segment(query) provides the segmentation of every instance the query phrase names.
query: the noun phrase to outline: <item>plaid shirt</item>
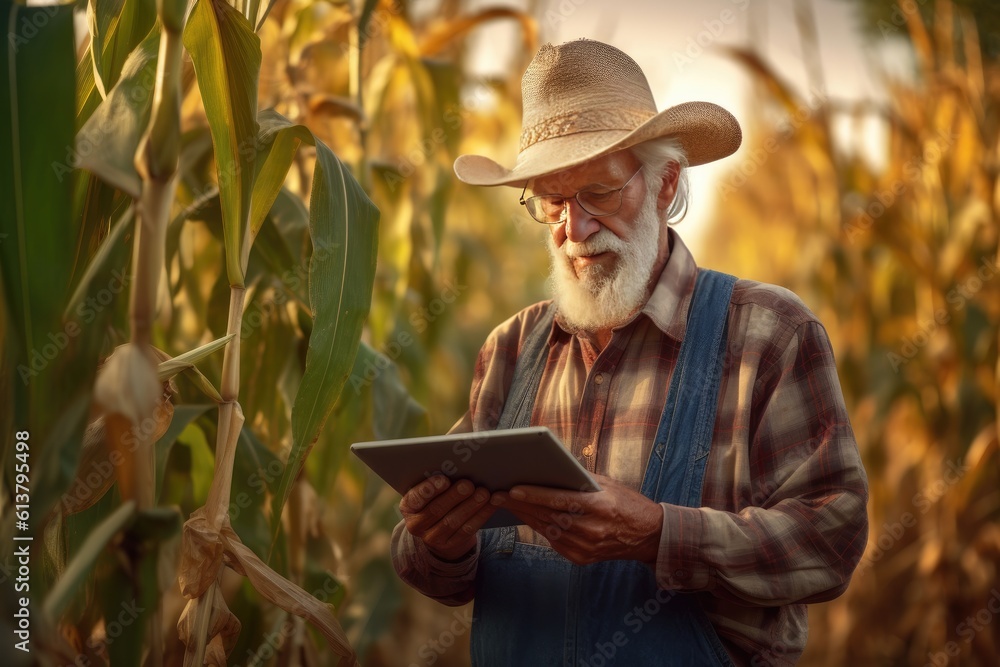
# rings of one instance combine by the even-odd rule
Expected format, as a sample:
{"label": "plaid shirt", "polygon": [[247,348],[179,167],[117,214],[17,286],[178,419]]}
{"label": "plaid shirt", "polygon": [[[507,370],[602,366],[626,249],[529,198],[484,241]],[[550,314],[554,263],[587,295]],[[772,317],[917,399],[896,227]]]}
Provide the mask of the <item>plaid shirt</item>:
{"label": "plaid shirt", "polygon": [[[701,509],[665,504],[656,575],[662,588],[702,592],[704,607],[735,663],[742,665],[790,665],[802,654],[807,637],[806,603],[832,599],[844,591],[867,543],[867,482],[840,389],[833,353],[823,326],[793,292],[771,285],[741,279],[736,283],[729,306],[728,340],[711,451],[705,474]],[[567,334],[556,321],[549,336],[550,349],[530,423],[549,427],[588,470],[614,478],[639,490],[686,327],[686,318],[698,269],[689,251],[671,227],[671,255],[645,307],[629,323],[617,329],[603,351],[584,336]],[[452,428],[453,432],[494,429],[508,392],[520,347],[542,313],[542,304],[534,304],[497,327],[485,342],[476,365],[468,413]],[[402,579],[427,595],[452,605],[473,599],[478,549],[462,563],[446,563],[435,558],[399,524],[393,534],[393,562]],[[523,525],[518,540],[544,543],[544,538]]]}

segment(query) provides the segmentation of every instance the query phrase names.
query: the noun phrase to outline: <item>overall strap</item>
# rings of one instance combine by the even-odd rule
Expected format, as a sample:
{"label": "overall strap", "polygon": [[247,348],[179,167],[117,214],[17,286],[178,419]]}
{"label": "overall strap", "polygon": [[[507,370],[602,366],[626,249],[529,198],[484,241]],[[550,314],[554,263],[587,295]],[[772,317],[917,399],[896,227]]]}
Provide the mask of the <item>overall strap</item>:
{"label": "overall strap", "polygon": [[714,429],[719,387],[724,365],[727,340],[726,329],[730,299],[736,277],[703,268],[699,273],[689,309],[685,338],[683,340],[641,489],[643,494],[655,501],[693,507],[700,507],[703,480]]}
{"label": "overall strap", "polygon": [[504,429],[528,427],[537,392],[548,355],[548,339],[555,313],[555,309],[550,301],[544,308],[541,318],[526,339],[517,358],[511,387],[508,392],[506,400],[496,429]]}

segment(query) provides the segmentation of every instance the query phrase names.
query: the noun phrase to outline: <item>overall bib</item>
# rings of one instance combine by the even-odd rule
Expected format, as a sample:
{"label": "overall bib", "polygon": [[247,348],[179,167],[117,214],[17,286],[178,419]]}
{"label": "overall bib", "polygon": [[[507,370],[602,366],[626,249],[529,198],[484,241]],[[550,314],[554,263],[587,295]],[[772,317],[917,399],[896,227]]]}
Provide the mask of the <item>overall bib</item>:
{"label": "overall bib", "polygon": [[[658,588],[651,567],[636,561],[608,561],[577,567],[549,547],[516,542],[516,526],[482,530],[471,641],[472,664],[476,667],[601,667],[608,665],[729,666],[733,665],[696,596]],[[726,320],[735,277],[708,270],[699,271],[686,331],[640,491],[653,501],[700,508],[703,478],[713,435],[718,393],[726,346]],[[517,361],[513,382],[497,428],[527,427],[548,353],[547,340],[554,314],[552,307],[528,337]],[[673,574],[681,584],[687,574],[679,570]]]}

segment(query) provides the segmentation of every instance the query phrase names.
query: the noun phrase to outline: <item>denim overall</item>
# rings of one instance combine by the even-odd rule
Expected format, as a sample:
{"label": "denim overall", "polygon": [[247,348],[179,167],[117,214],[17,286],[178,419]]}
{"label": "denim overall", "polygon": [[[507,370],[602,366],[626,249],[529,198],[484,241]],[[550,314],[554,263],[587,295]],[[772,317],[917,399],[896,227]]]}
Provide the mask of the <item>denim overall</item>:
{"label": "denim overall", "polygon": [[[482,530],[471,641],[472,664],[476,667],[601,667],[608,665],[729,666],[733,665],[696,596],[658,588],[651,567],[636,561],[608,561],[582,566],[574,565],[549,547],[516,542],[516,526]],[[714,428],[718,392],[726,345],[726,319],[735,277],[708,270],[700,270],[682,345],[640,491],[654,501],[699,508],[702,484]],[[554,313],[552,307],[526,341],[517,362],[513,382],[497,428],[527,427],[549,349],[547,341]],[[682,584],[686,574],[680,570],[674,574]]]}

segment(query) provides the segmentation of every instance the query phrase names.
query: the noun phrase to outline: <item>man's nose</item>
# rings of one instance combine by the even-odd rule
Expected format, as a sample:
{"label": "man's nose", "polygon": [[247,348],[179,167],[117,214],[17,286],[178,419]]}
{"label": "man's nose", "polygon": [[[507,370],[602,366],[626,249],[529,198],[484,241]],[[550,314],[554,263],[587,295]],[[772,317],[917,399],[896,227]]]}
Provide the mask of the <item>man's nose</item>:
{"label": "man's nose", "polygon": [[579,243],[584,241],[600,229],[600,223],[590,214],[583,209],[575,197],[566,200],[566,205],[564,229],[567,239],[575,243]]}

